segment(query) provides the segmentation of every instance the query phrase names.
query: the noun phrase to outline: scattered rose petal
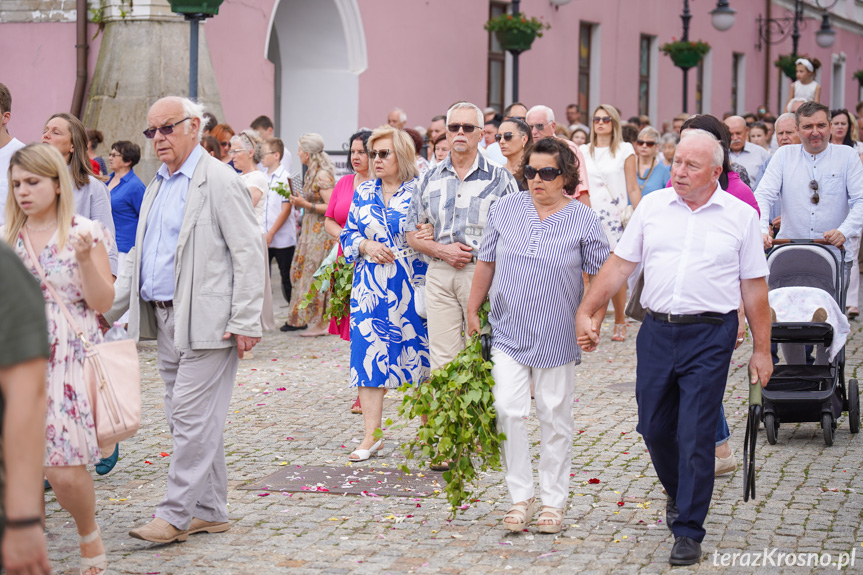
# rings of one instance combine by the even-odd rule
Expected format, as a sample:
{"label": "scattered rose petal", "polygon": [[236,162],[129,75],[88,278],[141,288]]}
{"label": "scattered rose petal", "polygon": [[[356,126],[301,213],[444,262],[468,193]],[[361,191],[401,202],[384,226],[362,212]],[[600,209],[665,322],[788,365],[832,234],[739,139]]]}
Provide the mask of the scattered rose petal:
{"label": "scattered rose petal", "polygon": [[601,481],[597,478],[592,478],[588,480],[589,485],[590,484],[599,484],[600,482]]}

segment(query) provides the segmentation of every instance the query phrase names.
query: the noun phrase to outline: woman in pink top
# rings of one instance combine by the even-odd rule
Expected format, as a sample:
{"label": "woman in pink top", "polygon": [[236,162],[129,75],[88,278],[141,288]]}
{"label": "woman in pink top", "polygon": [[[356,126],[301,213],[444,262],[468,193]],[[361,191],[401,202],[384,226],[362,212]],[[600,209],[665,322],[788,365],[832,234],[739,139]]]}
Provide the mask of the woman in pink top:
{"label": "woman in pink top", "polygon": [[[349,166],[354,173],[343,176],[337,183],[331,196],[325,216],[325,230],[337,241],[347,220],[355,189],[362,183],[369,179],[369,159],[367,154],[366,145],[371,132],[367,130],[362,130],[349,137]],[[331,319],[328,333],[340,335],[343,340],[350,341],[349,310],[345,310],[345,316]],[[352,413],[361,414],[362,410],[358,396],[351,409]],[[342,250],[339,244],[338,255],[342,256]]]}

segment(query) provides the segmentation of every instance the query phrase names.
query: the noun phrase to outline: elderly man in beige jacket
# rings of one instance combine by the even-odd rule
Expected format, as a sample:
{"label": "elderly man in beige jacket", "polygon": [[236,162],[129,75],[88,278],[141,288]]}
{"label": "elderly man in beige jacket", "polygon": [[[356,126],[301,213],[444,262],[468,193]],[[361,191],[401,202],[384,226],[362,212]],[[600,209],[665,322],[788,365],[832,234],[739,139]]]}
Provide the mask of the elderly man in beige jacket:
{"label": "elderly man in beige jacket", "polygon": [[250,197],[235,171],[205,153],[199,143],[204,108],[188,99],[173,97],[158,100],[148,111],[146,137],[152,139],[156,154],[163,163],[147,188],[141,208],[135,244],[118,279],[114,306],[106,317],[113,322],[129,308],[129,332],[133,338],[158,340],[158,367],[165,384],[165,412],[174,443],[168,474],[167,491],[152,521],[130,531],[130,536],[157,543],[185,541],[191,533],[226,531],[229,527],[227,509],[227,471],[224,453],[223,430],[240,357],[260,340],[263,293],[263,251]]}

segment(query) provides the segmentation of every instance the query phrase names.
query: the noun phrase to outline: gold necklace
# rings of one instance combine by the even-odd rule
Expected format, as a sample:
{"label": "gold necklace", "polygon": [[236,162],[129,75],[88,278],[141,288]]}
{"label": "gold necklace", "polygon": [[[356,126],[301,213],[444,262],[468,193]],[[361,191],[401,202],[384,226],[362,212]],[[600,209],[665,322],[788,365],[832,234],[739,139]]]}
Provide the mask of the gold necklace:
{"label": "gold necklace", "polygon": [[36,232],[40,232],[45,231],[50,229],[58,223],[56,219],[41,227],[35,227],[30,225],[29,221],[24,223],[27,229]]}

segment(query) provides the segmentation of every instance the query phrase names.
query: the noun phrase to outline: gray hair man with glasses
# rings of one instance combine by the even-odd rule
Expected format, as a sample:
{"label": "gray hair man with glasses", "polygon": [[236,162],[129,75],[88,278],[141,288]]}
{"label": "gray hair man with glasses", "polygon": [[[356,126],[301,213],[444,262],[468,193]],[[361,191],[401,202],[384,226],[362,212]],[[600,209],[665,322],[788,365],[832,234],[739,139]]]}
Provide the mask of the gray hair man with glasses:
{"label": "gray hair man with glasses", "polygon": [[526,115],[526,122],[531,129],[534,142],[547,137],[560,139],[567,144],[575,156],[578,168],[579,182],[572,197],[578,200],[590,207],[587,170],[583,155],[576,144],[567,138],[560,137],[554,133],[557,125],[553,111],[550,107],[542,105],[536,105],[529,110]]}
{"label": "gray hair man with glasses", "polygon": [[415,189],[406,225],[407,235],[408,245],[431,258],[426,278],[426,292],[431,369],[439,368],[453,359],[465,346],[463,331],[466,324],[468,300],[478,251],[490,208],[498,198],[518,190],[516,182],[506,169],[488,160],[478,151],[484,120],[482,111],[474,104],[459,102],[447,111],[447,139],[451,148],[449,156],[424,175]]}
{"label": "gray hair man with glasses", "polygon": [[129,334],[136,339],[158,340],[158,368],[165,383],[164,406],[173,444],[165,497],[156,509],[155,519],[130,531],[130,536],[160,544],[186,540],[191,533],[217,533],[229,529],[227,509],[227,472],[224,451],[223,431],[239,361],[261,338],[263,248],[259,229],[246,186],[232,168],[209,156],[199,144],[204,109],[186,98],[170,97],[158,100],[148,111],[146,137],[152,140],[156,154],[163,163],[148,186],[141,207],[135,243],[117,280],[114,305],[105,318],[114,322],[129,308]]}

